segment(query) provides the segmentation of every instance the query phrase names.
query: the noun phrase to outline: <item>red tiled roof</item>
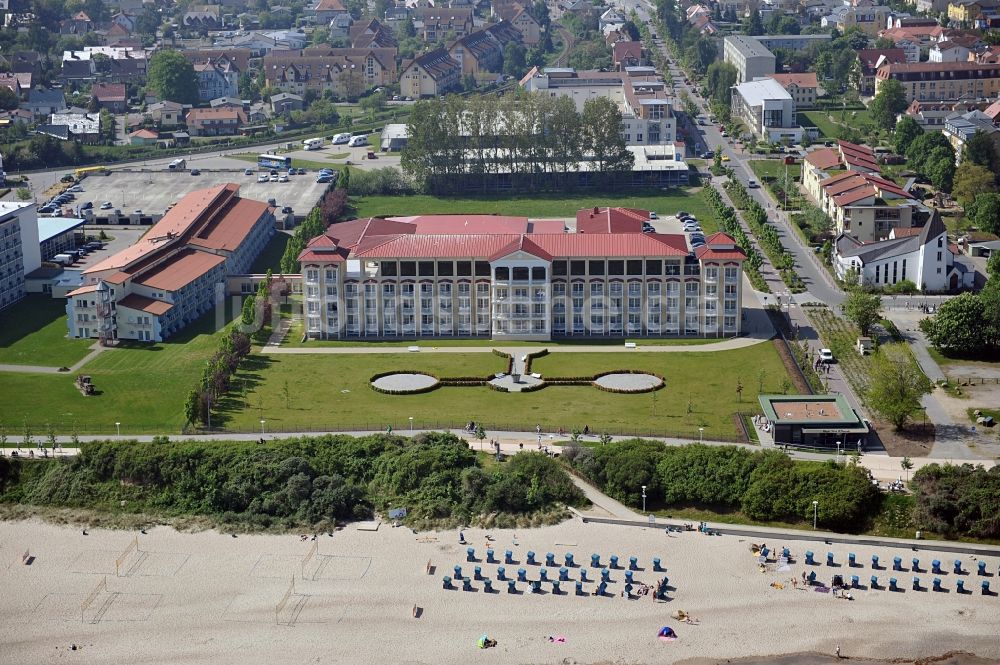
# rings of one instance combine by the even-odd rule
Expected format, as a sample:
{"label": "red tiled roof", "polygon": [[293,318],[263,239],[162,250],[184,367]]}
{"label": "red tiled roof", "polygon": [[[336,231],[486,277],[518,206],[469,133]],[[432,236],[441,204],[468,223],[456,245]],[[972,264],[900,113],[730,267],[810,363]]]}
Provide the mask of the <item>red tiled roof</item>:
{"label": "red tiled roof", "polygon": [[136,294],[131,294],[117,301],[117,308],[127,308],[136,310],[159,316],[165,313],[171,309],[173,304],[149,298]]}
{"label": "red tiled roof", "polygon": [[840,166],[840,153],[836,150],[832,148],[823,148],[809,152],[805,159],[810,164],[822,170],[831,169]]}
{"label": "red tiled roof", "polygon": [[862,49],[857,52],[860,64],[864,73],[870,75],[874,73],[877,64],[880,57],[885,56],[888,63],[901,63],[906,61],[906,56],[903,49],[895,48],[890,49]]}
{"label": "red tiled roof", "polygon": [[225,211],[210,222],[193,237],[188,241],[191,245],[226,251],[234,251],[262,217],[267,213],[269,207],[266,203],[249,199],[237,198]]}
{"label": "red tiled roof", "polygon": [[93,284],[91,285],[83,286],[67,293],[66,296],[68,298],[75,296],[93,292],[98,289],[98,284]]}
{"label": "red tiled roof", "polygon": [[717,249],[706,245],[699,247],[696,251],[696,257],[700,260],[704,261],[715,260],[746,260],[746,255],[740,248],[732,249]]}
{"label": "red tiled roof", "polygon": [[524,233],[528,231],[528,217],[479,214],[471,215],[424,215],[405,217],[392,217],[387,219],[392,221],[403,222],[415,225],[414,233],[420,234],[433,235],[488,233]]}
{"label": "red tiled roof", "polygon": [[91,96],[99,101],[118,102],[124,102],[126,98],[126,88],[125,84],[94,84],[91,89]]}
{"label": "red tiled roof", "polygon": [[807,72],[803,73],[777,73],[770,76],[781,85],[786,88],[792,84],[800,88],[818,88],[818,82],[816,73],[812,72]]}
{"label": "red tiled roof", "polygon": [[877,171],[881,170],[873,151],[868,147],[841,140],[838,143],[843,159],[848,166],[857,166]]}
{"label": "red tiled roof", "polygon": [[613,44],[613,62],[618,63],[622,62],[627,57],[633,57],[637,59],[641,59],[642,53],[642,43],[633,41],[619,41]]}
{"label": "red tiled roof", "polygon": [[867,186],[867,181],[858,174],[854,173],[850,173],[846,178],[842,177],[834,179],[832,178],[821,183],[821,187],[828,196],[835,196],[859,187]]}
{"label": "red tiled roof", "polygon": [[891,232],[894,238],[897,239],[906,237],[919,235],[922,231],[922,227],[896,227]]}
{"label": "red tiled roof", "polygon": [[877,196],[877,192],[874,187],[869,186],[849,191],[833,197],[835,203],[839,206],[843,206],[858,202],[864,199]]}
{"label": "red tiled roof", "polygon": [[539,245],[527,236],[522,234],[495,252],[488,258],[491,262],[517,252],[524,252],[551,262],[553,256],[540,247]]}
{"label": "red tiled roof", "polygon": [[193,249],[185,249],[163,263],[140,275],[134,282],[152,288],[173,291],[177,290],[205,274],[217,266],[225,262],[225,257]]}
{"label": "red tiled roof", "polygon": [[595,208],[582,209],[577,212],[576,219],[577,223],[576,228],[577,233],[640,233],[642,229],[642,222],[650,219],[649,211],[629,208]]}
{"label": "red tiled roof", "polygon": [[131,137],[142,138],[155,139],[159,137],[158,133],[148,129],[143,128],[132,132],[128,135]]}
{"label": "red tiled roof", "polygon": [[309,242],[304,250],[298,255],[298,262],[343,262],[348,257],[349,251],[348,249],[338,246],[335,240],[327,235],[320,235]]}

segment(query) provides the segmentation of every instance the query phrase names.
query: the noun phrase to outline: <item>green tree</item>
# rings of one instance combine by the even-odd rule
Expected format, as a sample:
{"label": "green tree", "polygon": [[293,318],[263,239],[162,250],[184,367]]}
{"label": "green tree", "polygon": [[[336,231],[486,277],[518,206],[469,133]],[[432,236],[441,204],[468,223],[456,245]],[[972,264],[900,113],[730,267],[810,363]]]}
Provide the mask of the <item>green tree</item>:
{"label": "green tree", "polygon": [[916,120],[909,116],[905,116],[896,123],[893,135],[893,148],[896,154],[905,155],[911,143],[919,136],[924,133],[922,128]]}
{"label": "green tree", "polygon": [[744,34],[755,36],[765,34],[765,29],[759,12],[752,8],[748,10],[750,15],[743,20],[742,30]]}
{"label": "green tree", "polygon": [[949,146],[935,148],[928,157],[924,167],[924,173],[934,186],[943,191],[950,192],[952,188],[956,169],[954,157],[954,150]]}
{"label": "green tree", "polygon": [[623,172],[631,169],[634,161],[632,153],[627,150],[624,139],[621,134],[622,116],[618,106],[608,98],[600,97],[585,101],[581,119],[584,149],[591,156],[599,172]]}
{"label": "green tree", "polygon": [[937,349],[958,356],[973,356],[985,352],[998,341],[995,336],[991,338],[990,323],[986,315],[986,307],[980,294],[964,293],[941,303],[933,316],[922,319],[919,326],[929,342]]}
{"label": "green tree", "polygon": [[136,32],[140,34],[154,35],[161,24],[161,19],[158,13],[148,6],[136,17],[135,24]]}
{"label": "green tree", "polygon": [[416,30],[412,18],[408,17],[401,22],[399,27],[400,35],[405,39],[416,37]]}
{"label": "green tree", "polygon": [[871,410],[892,424],[896,431],[904,429],[914,413],[920,409],[921,398],[932,391],[931,382],[904,348],[893,348],[898,345],[884,345],[872,357],[870,365],[869,381],[864,393],[867,404]]}
{"label": "green tree", "polygon": [[155,92],[160,99],[193,104],[198,102],[198,85],[193,66],[180,52],[168,49],[160,51],[153,55],[148,65],[147,80],[149,88]]}
{"label": "green tree", "polygon": [[916,137],[908,146],[905,154],[908,161],[908,166],[919,173],[926,175],[925,170],[926,163],[932,151],[937,148],[944,148],[951,149],[951,145],[941,132],[925,132]]}
{"label": "green tree", "polygon": [[892,130],[896,123],[896,116],[905,110],[908,105],[905,92],[901,83],[893,78],[882,82],[876,95],[869,108],[870,113],[877,126],[886,130]]}
{"label": "green tree", "polygon": [[0,109],[5,110],[10,110],[18,108],[19,104],[19,100],[17,94],[9,88],[5,87],[0,87]]}
{"label": "green tree", "polygon": [[1000,194],[994,193],[982,193],[976,195],[972,203],[966,208],[966,214],[969,221],[982,231],[1000,235]]}
{"label": "green tree", "polygon": [[522,77],[527,72],[526,54],[527,52],[524,46],[516,43],[511,43],[504,49],[503,56],[503,73],[516,78]]}
{"label": "green tree", "polygon": [[994,174],[987,168],[969,160],[964,160],[955,170],[952,192],[954,198],[962,206],[968,208],[975,200],[979,194],[996,192],[996,182]]}
{"label": "green tree", "polygon": [[913,469],[914,465],[912,461],[909,457],[903,457],[900,464],[901,468],[906,472],[906,481],[908,484],[908,477],[909,471]]}
{"label": "green tree", "polygon": [[979,165],[993,173],[996,173],[1000,164],[997,153],[997,149],[990,135],[981,130],[977,130],[973,136],[968,140],[963,149],[962,158],[962,163],[971,163]]}
{"label": "green tree", "polygon": [[867,336],[870,332],[873,325],[880,320],[882,304],[880,296],[853,289],[848,295],[842,307],[845,317],[857,326],[862,336]]}
{"label": "green tree", "polygon": [[721,62],[714,62],[708,66],[706,73],[706,87],[713,102],[720,104],[729,105],[731,97],[731,89],[736,83],[738,74],[736,69],[731,63]]}

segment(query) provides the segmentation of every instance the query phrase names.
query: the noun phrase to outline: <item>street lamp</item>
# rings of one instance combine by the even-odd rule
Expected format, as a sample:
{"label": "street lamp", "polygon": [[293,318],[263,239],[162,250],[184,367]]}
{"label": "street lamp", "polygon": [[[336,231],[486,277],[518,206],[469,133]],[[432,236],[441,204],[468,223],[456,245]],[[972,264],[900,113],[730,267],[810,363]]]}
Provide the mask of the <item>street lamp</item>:
{"label": "street lamp", "polygon": [[837,458],[838,462],[840,461],[841,453],[841,441],[838,440],[836,443],[837,449]]}
{"label": "street lamp", "polygon": [[646,492],[647,486],[643,485],[642,488],[643,511],[644,514],[646,511],[646,499],[647,497]]}
{"label": "street lamp", "polygon": [[815,500],[811,503],[813,503],[814,511],[814,522],[813,526],[815,530],[817,528],[818,508],[818,502],[819,501]]}
{"label": "street lamp", "polygon": [[265,419],[261,419],[260,421],[262,438],[264,436],[265,430],[265,425],[266,421]]}
{"label": "street lamp", "polygon": [[407,419],[409,419],[409,426],[411,438],[413,435],[413,422],[414,418],[411,416]]}
{"label": "street lamp", "polygon": [[117,436],[119,439],[121,435],[120,432],[120,427],[121,423],[118,421],[115,422],[116,428]]}
{"label": "street lamp", "polygon": [[699,442],[703,444],[703,437],[704,427],[699,427]]}

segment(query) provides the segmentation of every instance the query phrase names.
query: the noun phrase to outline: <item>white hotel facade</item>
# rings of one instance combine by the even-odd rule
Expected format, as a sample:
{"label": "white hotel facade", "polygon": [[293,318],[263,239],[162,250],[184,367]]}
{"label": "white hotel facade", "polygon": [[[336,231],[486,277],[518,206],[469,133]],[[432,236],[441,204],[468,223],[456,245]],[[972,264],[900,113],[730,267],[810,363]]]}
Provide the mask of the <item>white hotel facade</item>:
{"label": "white hotel facade", "polygon": [[731,337],[741,333],[742,253],[731,237],[721,233],[708,237],[706,245],[691,253],[684,235],[641,233],[645,211],[602,209],[581,211],[577,232],[565,232],[560,221],[530,222],[524,218],[458,215],[356,220],[330,226],[326,234],[313,239],[299,257],[304,283],[304,312],[307,336],[313,339],[463,337],[539,340],[568,337],[663,336]]}

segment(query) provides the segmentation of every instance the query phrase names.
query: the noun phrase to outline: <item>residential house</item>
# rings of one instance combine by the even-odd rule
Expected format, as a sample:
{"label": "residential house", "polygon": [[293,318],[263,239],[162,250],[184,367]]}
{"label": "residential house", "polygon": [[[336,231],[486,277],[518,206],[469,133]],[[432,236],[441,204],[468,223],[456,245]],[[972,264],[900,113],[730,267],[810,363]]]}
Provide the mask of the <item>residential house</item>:
{"label": "residential house", "polygon": [[645,57],[641,42],[629,41],[619,41],[614,44],[612,48],[612,61],[614,66],[617,71],[624,71],[626,68],[644,66],[648,64]]}
{"label": "residential house", "polygon": [[958,62],[962,62],[969,61],[970,49],[956,42],[951,41],[937,42],[929,51],[928,61],[937,63]]}
{"label": "residential house", "polygon": [[535,18],[520,2],[500,6],[499,14],[500,20],[508,22],[521,33],[521,41],[525,46],[532,47],[537,46],[542,40],[542,27]]}
{"label": "residential house", "polygon": [[91,97],[96,101],[99,108],[108,110],[112,113],[124,113],[127,109],[126,84],[116,83],[114,84],[96,84],[91,87]]}
{"label": "residential house", "polygon": [[844,279],[850,274],[856,274],[859,284],[874,287],[888,287],[903,281],[911,281],[921,292],[939,292],[952,291],[972,285],[972,275],[962,265],[954,262],[954,254],[948,243],[947,230],[936,213],[920,228],[894,229],[889,238],[878,242],[864,243],[847,234],[838,237],[835,246],[834,268],[839,278]]}
{"label": "residential house", "polygon": [[315,3],[307,12],[315,17],[315,23],[318,25],[329,25],[331,21],[339,16],[350,16],[350,12],[341,0],[317,0]]}
{"label": "residential house", "polygon": [[617,7],[609,7],[599,16],[598,29],[604,34],[616,30],[622,27],[626,21],[626,17]]}
{"label": "residential house", "polygon": [[963,113],[973,110],[984,111],[990,118],[990,102],[981,100],[941,101],[925,101],[913,100],[904,114],[912,118],[926,131],[941,131],[947,118],[956,113]]}
{"label": "residential house", "polygon": [[100,142],[100,113],[88,113],[81,109],[64,109],[63,111],[50,114],[47,125],[38,127],[38,132],[49,134],[65,140],[72,140],[86,144],[96,144]]}
{"label": "residential house", "polygon": [[222,29],[223,23],[219,5],[190,5],[184,13],[182,17],[182,25],[186,28],[195,29],[205,31]]}
{"label": "residential house", "polygon": [[994,145],[994,153],[1000,157],[1000,128],[994,123],[994,119],[983,111],[972,110],[964,113],[953,113],[946,117],[942,132],[954,149],[956,156],[956,163],[960,163],[963,158],[964,148],[970,139],[978,133],[984,134],[990,138]]}
{"label": "residential house", "polygon": [[272,116],[272,112],[269,103],[263,101],[251,103],[247,112],[247,119],[251,126],[257,126],[266,124]]}
{"label": "residential house", "polygon": [[198,94],[200,102],[204,102],[220,97],[238,95],[240,72],[232,62],[225,58],[220,58],[212,60],[194,63],[194,69],[198,82]]}
{"label": "residential house", "polygon": [[482,30],[489,36],[498,43],[502,50],[509,44],[514,43],[521,43],[523,36],[521,32],[508,21],[502,20],[498,22],[489,25]]}
{"label": "residential house", "polygon": [[886,6],[839,6],[832,9],[829,15],[822,17],[821,24],[823,28],[837,29],[842,32],[851,27],[856,27],[869,36],[874,37],[887,25],[888,18],[892,10]]}
{"label": "residential house", "polygon": [[71,338],[99,338],[102,344],[111,344],[120,339],[156,342],[169,338],[211,310],[218,303],[217,295],[224,286],[227,275],[245,274],[275,232],[274,209],[264,203],[239,197],[239,185],[231,183],[188,193],[157,222],[143,238],[133,245],[85,269],[83,286],[67,294],[67,324]]}
{"label": "residential house", "polygon": [[14,73],[4,72],[0,74],[0,87],[6,87],[20,97],[24,96],[31,90],[33,74],[29,73]]}
{"label": "residential house", "polygon": [[812,108],[815,104],[818,91],[818,81],[815,72],[799,73],[775,74],[770,77],[776,81],[792,96],[796,110]]}
{"label": "residential house", "polygon": [[120,11],[114,15],[111,20],[112,25],[121,27],[126,33],[130,34],[134,32],[136,28],[136,17],[132,14],[122,11]]}
{"label": "residential house", "polygon": [[280,93],[271,96],[270,100],[271,108],[274,114],[284,114],[293,111],[300,111],[304,109],[303,99],[301,96],[289,93]]}
{"label": "residential house", "polygon": [[227,107],[219,108],[196,108],[189,111],[186,117],[186,125],[191,136],[212,136],[235,135],[241,126],[247,122],[243,110]]}
{"label": "residential house", "polygon": [[950,0],[947,11],[949,20],[960,24],[967,27],[974,27],[977,20],[981,18],[984,13],[993,12],[998,8],[998,0]]}
{"label": "residential house", "polygon": [[852,80],[856,82],[859,95],[866,96],[874,95],[875,87],[875,76],[879,67],[886,64],[908,62],[907,56],[903,49],[896,48],[891,49],[862,49],[857,52],[857,60],[854,66]]}
{"label": "residential house", "polygon": [[415,20],[419,22],[418,33],[425,42],[432,43],[452,38],[460,38],[472,32],[474,27],[473,13],[471,9],[460,8],[456,9],[430,7],[432,8],[420,8],[415,11]]}
{"label": "residential house", "polygon": [[742,263],[747,258],[731,236],[721,233],[710,235],[703,246],[690,254],[683,234],[643,234],[641,227],[649,212],[629,209],[586,209],[576,226],[587,226],[588,232],[566,233],[562,222],[546,225],[523,218],[488,215],[432,215],[385,219],[360,219],[336,224],[310,242],[299,256],[304,283],[305,334],[314,339],[445,337],[490,337],[497,339],[541,341],[564,337],[597,338],[635,336],[736,336],[741,328]]}
{"label": "residential house", "polygon": [[64,20],[60,22],[60,34],[65,35],[81,35],[94,30],[94,23],[85,12],[81,11],[76,13],[73,17]]}
{"label": "residential house", "polygon": [[663,80],[653,67],[634,67],[622,72],[580,71],[566,68],[551,68],[540,69],[535,67],[520,81],[520,86],[529,92],[537,92],[550,96],[564,96],[573,100],[578,111],[582,111],[586,102],[591,99],[605,97],[615,103],[622,115],[621,134],[627,146],[658,146],[673,145],[676,139],[676,120],[672,111],[673,97]]}
{"label": "residential house", "polygon": [[462,73],[462,67],[457,61],[453,59],[445,49],[439,48],[417,57],[404,68],[400,78],[400,91],[403,96],[407,96],[417,99],[430,96],[438,96],[459,86]]}
{"label": "residential house", "polygon": [[503,59],[501,46],[484,31],[478,31],[456,40],[448,49],[449,54],[461,67],[463,75],[476,75],[487,72],[497,73],[501,71]]}
{"label": "residential house", "polygon": [[320,94],[328,90],[339,97],[355,98],[368,89],[392,84],[397,80],[396,59],[396,48],[347,48],[317,47],[295,51],[274,51],[262,60],[267,85],[281,91],[301,95],[311,89]]}
{"label": "residential house", "polygon": [[213,99],[209,101],[209,108],[218,108],[222,107],[231,108],[244,109],[247,105],[247,101],[233,96],[221,96]]}
{"label": "residential house", "polygon": [[917,0],[915,5],[916,11],[925,14],[930,14],[937,15],[943,13],[947,13],[949,0]]}
{"label": "residential house", "polygon": [[354,23],[353,17],[348,13],[342,13],[335,16],[328,24],[329,33],[331,40],[336,40],[344,38],[349,38],[350,31]]}
{"label": "residential house", "polygon": [[179,52],[192,64],[203,63],[224,63],[240,73],[247,71],[250,67],[250,58],[261,57],[264,53],[258,53],[250,48],[219,47],[210,49],[186,49]]}
{"label": "residential house", "polygon": [[34,122],[34,115],[30,112],[20,108],[7,111],[0,112],[0,124],[4,125],[9,124],[23,124],[27,125]]}
{"label": "residential house", "polygon": [[146,115],[160,127],[175,127],[183,124],[185,108],[182,104],[175,102],[166,100],[151,104],[147,108]]}
{"label": "residential house", "polygon": [[698,30],[701,35],[711,36],[717,34],[719,30],[718,26],[707,16],[699,16],[691,22],[694,29]]}
{"label": "residential house", "polygon": [[350,41],[352,48],[395,48],[399,46],[394,33],[377,19],[371,19],[367,21],[352,24],[349,34]]}
{"label": "residential house", "polygon": [[893,79],[902,83],[908,101],[917,100],[957,100],[973,98],[995,98],[1000,95],[1000,64],[991,64],[971,62],[958,62],[940,63],[926,62],[921,63],[887,64],[880,67],[876,75],[876,95],[882,81]]}
{"label": "residential house", "polygon": [[61,110],[66,108],[66,104],[64,94],[62,90],[51,90],[39,88],[29,91],[27,100],[20,104],[20,108],[28,111],[37,116],[48,116]]}
{"label": "residential house", "polygon": [[133,146],[144,146],[157,145],[158,141],[160,137],[158,132],[148,129],[143,128],[129,133],[129,144]]}
{"label": "residential house", "polygon": [[772,78],[759,78],[733,86],[731,103],[733,116],[741,119],[757,137],[766,141],[777,142],[788,140],[794,143],[801,141],[803,131],[796,121],[796,111],[795,102],[791,95],[785,88]]}

